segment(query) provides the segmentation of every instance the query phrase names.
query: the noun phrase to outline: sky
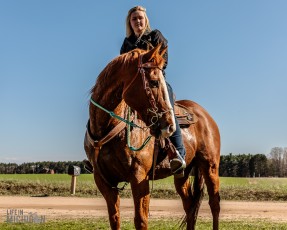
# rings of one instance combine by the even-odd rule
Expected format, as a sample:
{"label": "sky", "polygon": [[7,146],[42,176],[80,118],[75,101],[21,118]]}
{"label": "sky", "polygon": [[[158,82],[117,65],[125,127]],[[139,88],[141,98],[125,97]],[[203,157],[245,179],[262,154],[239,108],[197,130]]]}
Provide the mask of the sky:
{"label": "sky", "polygon": [[218,124],[221,135],[221,154],[268,154],[273,147],[287,147],[287,41],[287,0],[213,0],[199,1],[191,0],[169,1],[164,0],[150,1],[136,1],[52,0],[48,1],[28,0],[0,1],[0,161],[17,163],[41,161],[77,161],[86,158],[83,146],[83,141],[88,118],[89,90],[95,83],[97,76],[110,61],[118,55],[125,35],[125,20],[128,10],[135,5],[146,6],[152,29],[159,29],[168,41],[169,63],[167,69],[167,81],[172,85],[177,99],[188,99],[197,102],[207,110]]}

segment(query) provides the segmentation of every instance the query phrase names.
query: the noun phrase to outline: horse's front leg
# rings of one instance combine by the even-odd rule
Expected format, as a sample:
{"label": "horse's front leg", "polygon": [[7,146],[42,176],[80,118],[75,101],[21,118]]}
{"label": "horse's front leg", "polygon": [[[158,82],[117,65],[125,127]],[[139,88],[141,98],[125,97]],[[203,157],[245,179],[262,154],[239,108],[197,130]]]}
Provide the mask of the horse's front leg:
{"label": "horse's front leg", "polygon": [[102,178],[98,173],[95,166],[94,167],[94,179],[98,188],[105,199],[107,204],[110,225],[112,230],[116,230],[120,229],[120,210],[119,212],[120,200],[118,190],[112,188],[104,182]]}
{"label": "horse's front leg", "polygon": [[148,217],[150,198],[149,187],[149,183],[148,178],[145,171],[143,170],[137,170],[137,174],[135,176],[131,181],[131,187],[133,196],[135,212],[134,222],[136,230],[144,230],[148,229]]}

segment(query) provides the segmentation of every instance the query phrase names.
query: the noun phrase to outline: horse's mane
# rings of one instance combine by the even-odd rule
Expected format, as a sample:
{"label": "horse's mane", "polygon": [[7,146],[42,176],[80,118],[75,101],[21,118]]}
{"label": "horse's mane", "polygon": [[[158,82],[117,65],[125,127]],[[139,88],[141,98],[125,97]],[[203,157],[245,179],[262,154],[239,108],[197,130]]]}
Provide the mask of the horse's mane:
{"label": "horse's mane", "polygon": [[140,54],[147,51],[139,49],[136,49],[129,52],[120,55],[116,57],[109,63],[107,65],[102,71],[99,75],[94,86],[93,86],[90,91],[90,95],[94,93],[96,89],[96,87],[104,88],[108,85],[112,83],[110,82],[115,80],[110,77],[110,76],[114,74],[116,72],[120,71],[121,68],[125,68],[125,67],[133,62],[135,58],[137,58],[139,53]]}

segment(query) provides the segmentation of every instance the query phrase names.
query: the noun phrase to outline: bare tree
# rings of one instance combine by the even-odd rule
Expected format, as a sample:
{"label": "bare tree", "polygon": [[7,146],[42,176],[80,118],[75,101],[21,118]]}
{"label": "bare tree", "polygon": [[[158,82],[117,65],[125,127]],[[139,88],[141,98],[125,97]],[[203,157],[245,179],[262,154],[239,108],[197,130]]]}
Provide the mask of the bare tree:
{"label": "bare tree", "polygon": [[283,177],[286,177],[287,175],[287,148],[286,146],[283,150],[283,156],[282,163],[283,173]]}
{"label": "bare tree", "polygon": [[275,176],[282,177],[283,175],[283,163],[282,165],[283,159],[283,148],[281,147],[275,147],[271,149],[270,156],[272,166],[273,170],[273,175]]}

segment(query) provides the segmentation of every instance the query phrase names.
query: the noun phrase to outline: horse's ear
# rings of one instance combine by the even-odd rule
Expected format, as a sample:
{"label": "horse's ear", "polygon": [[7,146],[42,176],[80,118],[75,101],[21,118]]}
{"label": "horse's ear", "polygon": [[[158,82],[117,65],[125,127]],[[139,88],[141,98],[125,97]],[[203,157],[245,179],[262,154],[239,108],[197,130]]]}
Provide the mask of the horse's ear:
{"label": "horse's ear", "polygon": [[166,52],[168,47],[167,46],[160,52],[160,56],[162,56],[163,58],[163,56]]}
{"label": "horse's ear", "polygon": [[161,47],[161,43],[159,44],[154,48],[149,51],[145,54],[144,54],[143,58],[144,56],[144,62],[151,60],[155,55],[159,53]]}
{"label": "horse's ear", "polygon": [[160,50],[162,46],[162,43],[159,43],[155,48],[157,53],[159,53]]}

